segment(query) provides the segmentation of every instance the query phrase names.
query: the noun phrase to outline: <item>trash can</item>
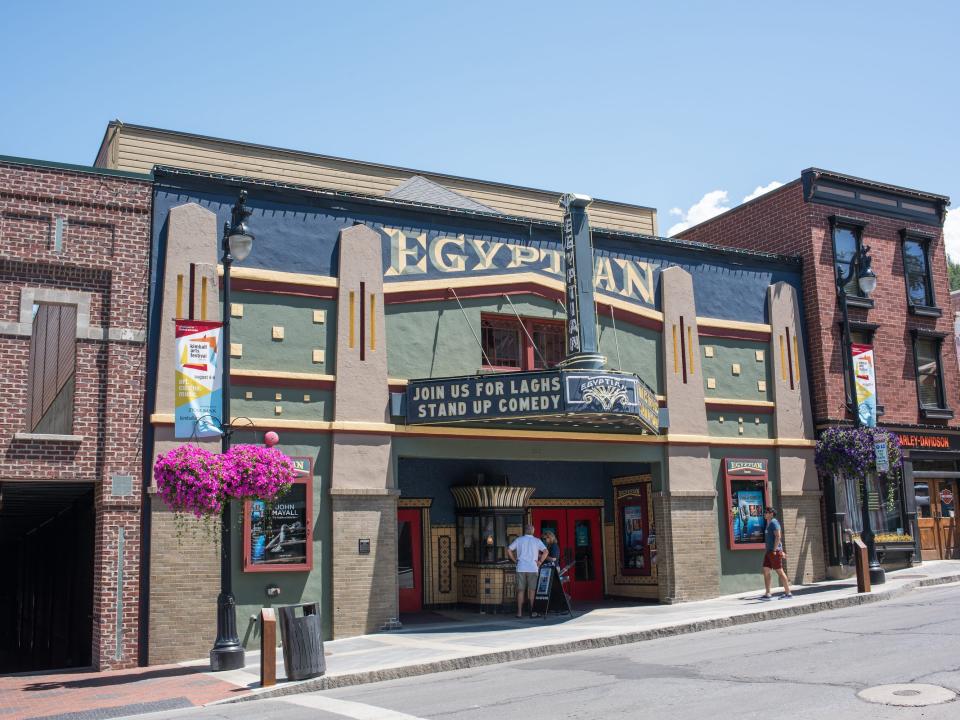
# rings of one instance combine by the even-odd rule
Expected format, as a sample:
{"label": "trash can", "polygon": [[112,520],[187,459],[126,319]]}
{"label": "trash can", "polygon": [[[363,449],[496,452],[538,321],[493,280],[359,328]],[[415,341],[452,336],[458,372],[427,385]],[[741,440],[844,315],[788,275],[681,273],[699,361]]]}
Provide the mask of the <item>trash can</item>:
{"label": "trash can", "polygon": [[321,617],[318,603],[308,603],[278,608],[283,649],[283,656],[287,679],[292,680],[304,680],[325,674],[325,661],[322,638]]}

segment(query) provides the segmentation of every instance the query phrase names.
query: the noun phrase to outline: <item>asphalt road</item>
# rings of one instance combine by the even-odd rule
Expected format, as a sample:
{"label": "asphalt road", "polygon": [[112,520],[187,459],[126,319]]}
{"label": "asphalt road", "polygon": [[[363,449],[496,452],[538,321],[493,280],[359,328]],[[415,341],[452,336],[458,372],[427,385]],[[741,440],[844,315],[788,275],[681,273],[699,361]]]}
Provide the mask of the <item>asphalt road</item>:
{"label": "asphalt road", "polygon": [[[872,718],[960,718],[960,699],[919,707],[900,707],[866,702],[857,692],[885,684],[930,684],[960,693],[960,588],[959,584],[917,590],[904,597],[884,603],[616,647],[297,696],[282,700],[266,700],[149,715],[149,719],[263,718],[267,720],[333,719],[396,720],[434,719],[455,720],[558,720],[570,718],[654,718],[703,720],[769,718]],[[893,700],[924,701],[927,691],[903,687]]]}

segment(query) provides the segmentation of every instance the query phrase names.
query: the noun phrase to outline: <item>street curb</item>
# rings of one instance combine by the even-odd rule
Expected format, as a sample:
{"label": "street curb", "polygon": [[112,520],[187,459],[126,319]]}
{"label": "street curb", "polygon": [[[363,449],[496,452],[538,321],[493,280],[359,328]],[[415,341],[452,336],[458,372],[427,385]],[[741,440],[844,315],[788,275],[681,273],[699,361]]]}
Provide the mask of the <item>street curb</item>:
{"label": "street curb", "polygon": [[906,594],[918,588],[960,582],[960,573],[921,580],[913,580],[895,588],[867,594],[857,594],[800,605],[779,605],[766,610],[719,618],[682,623],[606,636],[481,654],[398,667],[320,678],[285,684],[238,698],[229,698],[213,702],[208,705],[230,704],[347,687],[450,671],[466,669],[587,650],[605,648],[777,619],[797,616],[890,600]]}

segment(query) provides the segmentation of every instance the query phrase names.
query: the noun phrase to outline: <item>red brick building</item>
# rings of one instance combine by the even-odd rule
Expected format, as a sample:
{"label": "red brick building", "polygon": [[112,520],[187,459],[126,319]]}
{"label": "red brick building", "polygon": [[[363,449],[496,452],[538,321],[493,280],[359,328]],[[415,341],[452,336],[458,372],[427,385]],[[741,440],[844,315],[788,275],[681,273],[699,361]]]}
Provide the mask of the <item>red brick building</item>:
{"label": "red brick building", "polygon": [[142,419],[151,190],[151,176],[28,160],[0,157],[0,378],[0,547],[4,548],[4,577],[0,584],[0,672],[70,667],[123,668],[138,664],[141,533]]}
{"label": "red brick building", "polygon": [[[810,348],[807,352],[817,430],[853,422],[848,402],[841,310],[835,268],[847,271],[856,247],[868,246],[878,280],[875,291],[868,297],[852,282],[848,287],[852,342],[874,348],[878,425],[896,431],[906,452],[902,482],[876,488],[879,499],[870,498],[878,549],[885,564],[923,558],[956,557],[958,545],[955,513],[960,453],[960,430],[955,416],[960,400],[957,354],[943,234],[947,197],[812,168],[790,183],[677,235],[683,239],[741,248],[799,255],[803,260],[803,302]],[[860,530],[858,490],[835,480],[823,479],[829,564],[838,573],[849,561],[850,538]]]}

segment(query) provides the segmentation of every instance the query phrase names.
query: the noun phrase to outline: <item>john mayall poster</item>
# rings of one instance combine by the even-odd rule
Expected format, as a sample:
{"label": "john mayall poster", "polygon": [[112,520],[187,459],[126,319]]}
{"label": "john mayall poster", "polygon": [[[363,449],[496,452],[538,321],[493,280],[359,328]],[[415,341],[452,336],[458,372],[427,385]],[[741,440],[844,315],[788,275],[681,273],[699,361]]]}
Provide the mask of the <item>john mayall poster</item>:
{"label": "john mayall poster", "polygon": [[175,411],[175,438],[201,438],[221,435],[220,426],[222,408],[221,323],[190,320],[176,320]]}

